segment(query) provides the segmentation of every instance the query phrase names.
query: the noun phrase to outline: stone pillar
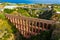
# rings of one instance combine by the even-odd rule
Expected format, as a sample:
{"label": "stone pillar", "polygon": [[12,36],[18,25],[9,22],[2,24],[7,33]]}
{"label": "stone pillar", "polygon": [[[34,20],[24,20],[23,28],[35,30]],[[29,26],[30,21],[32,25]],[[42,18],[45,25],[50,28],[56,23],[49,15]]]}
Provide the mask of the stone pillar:
{"label": "stone pillar", "polygon": [[42,26],[42,31],[44,31],[44,22]]}

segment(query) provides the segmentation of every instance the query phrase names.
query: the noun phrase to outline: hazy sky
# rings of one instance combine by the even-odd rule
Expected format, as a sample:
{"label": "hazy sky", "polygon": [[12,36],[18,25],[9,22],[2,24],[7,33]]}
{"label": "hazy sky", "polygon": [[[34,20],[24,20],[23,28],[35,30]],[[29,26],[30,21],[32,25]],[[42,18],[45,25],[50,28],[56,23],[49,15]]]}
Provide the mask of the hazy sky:
{"label": "hazy sky", "polygon": [[0,0],[0,2],[9,2],[20,3],[57,3],[58,4],[59,3],[60,5],[60,0]]}

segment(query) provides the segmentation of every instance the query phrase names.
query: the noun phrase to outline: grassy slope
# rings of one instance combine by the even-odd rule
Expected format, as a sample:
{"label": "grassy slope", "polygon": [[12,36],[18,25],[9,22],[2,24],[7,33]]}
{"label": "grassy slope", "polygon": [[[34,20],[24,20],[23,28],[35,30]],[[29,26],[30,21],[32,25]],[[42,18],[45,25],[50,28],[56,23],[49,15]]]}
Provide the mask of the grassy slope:
{"label": "grassy slope", "polygon": [[30,16],[27,11],[23,9],[19,9],[18,12],[22,14],[21,15],[25,16],[30,17]]}
{"label": "grassy slope", "polygon": [[60,12],[60,8],[53,8],[58,12]]}
{"label": "grassy slope", "polygon": [[6,40],[11,37],[13,36],[10,34],[14,34],[12,32],[14,31],[10,28],[13,26],[9,25],[9,24],[7,20],[6,20],[4,15],[2,14],[0,14],[0,33],[1,35],[0,36],[2,36],[0,39],[1,40]]}

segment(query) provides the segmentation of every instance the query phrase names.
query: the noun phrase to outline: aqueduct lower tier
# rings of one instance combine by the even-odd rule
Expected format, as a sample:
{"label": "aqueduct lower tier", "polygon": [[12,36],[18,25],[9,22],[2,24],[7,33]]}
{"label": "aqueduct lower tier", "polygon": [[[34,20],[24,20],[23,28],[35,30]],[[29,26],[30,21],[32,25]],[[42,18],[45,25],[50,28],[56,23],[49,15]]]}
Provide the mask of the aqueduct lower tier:
{"label": "aqueduct lower tier", "polygon": [[52,26],[54,23],[54,21],[50,20],[40,19],[36,18],[32,18],[21,16],[17,16],[9,14],[5,14],[6,18],[10,20],[10,22],[14,24],[19,31],[23,36],[28,38],[29,37],[32,35],[36,35],[40,33],[40,31],[50,30]]}

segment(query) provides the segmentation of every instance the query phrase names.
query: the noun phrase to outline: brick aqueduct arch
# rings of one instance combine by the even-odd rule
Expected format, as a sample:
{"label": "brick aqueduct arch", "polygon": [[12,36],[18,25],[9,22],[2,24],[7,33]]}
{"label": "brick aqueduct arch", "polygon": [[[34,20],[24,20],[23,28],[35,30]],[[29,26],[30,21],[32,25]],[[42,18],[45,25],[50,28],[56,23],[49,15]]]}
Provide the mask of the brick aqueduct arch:
{"label": "brick aqueduct arch", "polygon": [[40,33],[41,29],[43,31],[51,29],[52,24],[54,24],[54,21],[50,20],[39,19],[37,18],[32,18],[20,16],[16,16],[9,14],[5,14],[6,18],[7,18],[13,23],[23,36],[27,38],[31,36],[31,35],[35,35]]}

